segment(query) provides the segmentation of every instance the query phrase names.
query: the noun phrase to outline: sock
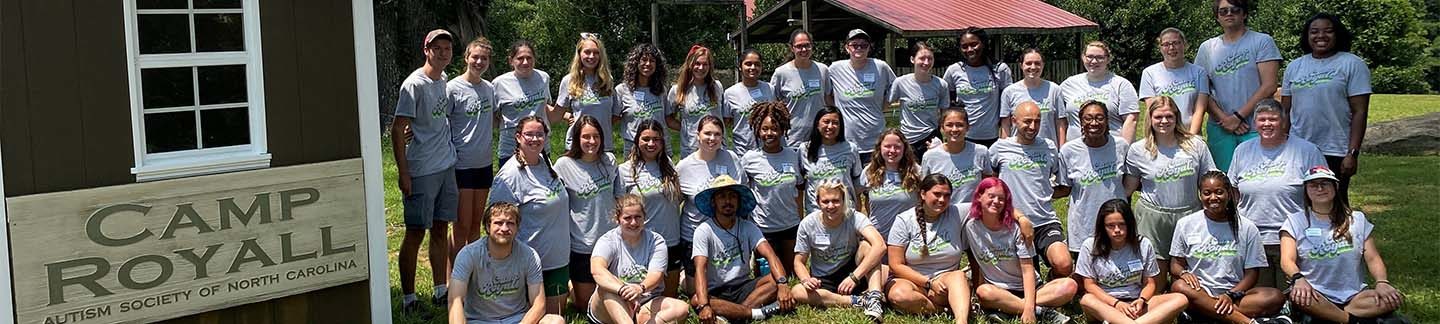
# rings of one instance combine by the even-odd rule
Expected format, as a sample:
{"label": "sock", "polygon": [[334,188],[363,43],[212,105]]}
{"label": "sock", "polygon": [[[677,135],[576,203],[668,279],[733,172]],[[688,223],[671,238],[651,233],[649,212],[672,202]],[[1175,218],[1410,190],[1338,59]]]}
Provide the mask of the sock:
{"label": "sock", "polygon": [[437,285],[433,286],[434,296],[439,297],[448,295],[448,289],[447,285],[443,284],[441,285]]}
{"label": "sock", "polygon": [[766,319],[766,316],[762,310],[757,308],[758,309],[752,309],[752,319],[755,320],[762,320]]}
{"label": "sock", "polygon": [[857,308],[860,304],[860,300],[859,296],[855,295],[851,295],[850,298],[852,306],[857,306]]}
{"label": "sock", "polygon": [[415,294],[411,293],[412,294],[405,294],[402,298],[403,303],[408,303],[415,302],[417,299]]}

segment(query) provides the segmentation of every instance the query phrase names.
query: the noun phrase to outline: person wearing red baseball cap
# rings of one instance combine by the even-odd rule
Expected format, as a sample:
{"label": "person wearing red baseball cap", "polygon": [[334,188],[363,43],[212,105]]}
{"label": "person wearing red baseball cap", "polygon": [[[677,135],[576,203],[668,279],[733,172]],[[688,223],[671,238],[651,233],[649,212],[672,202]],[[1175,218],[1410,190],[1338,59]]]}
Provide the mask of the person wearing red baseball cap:
{"label": "person wearing red baseball cap", "polygon": [[415,280],[418,249],[428,229],[430,239],[429,256],[435,288],[433,301],[442,307],[446,300],[446,283],[450,260],[448,232],[450,222],[456,219],[459,195],[454,170],[457,159],[451,137],[448,117],[450,104],[446,91],[447,77],[443,70],[451,61],[453,53],[452,36],[442,28],[428,32],[422,44],[426,63],[413,72],[402,82],[395,111],[396,118],[391,127],[392,145],[398,173],[398,186],[404,197],[403,201],[406,232],[400,248],[399,262],[403,301],[402,312],[411,313],[419,310],[415,295]]}

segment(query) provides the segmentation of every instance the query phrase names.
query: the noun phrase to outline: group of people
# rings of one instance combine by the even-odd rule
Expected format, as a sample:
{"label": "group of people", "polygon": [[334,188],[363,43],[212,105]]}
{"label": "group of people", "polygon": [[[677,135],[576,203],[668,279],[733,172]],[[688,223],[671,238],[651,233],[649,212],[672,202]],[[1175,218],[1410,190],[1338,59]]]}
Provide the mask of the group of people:
{"label": "group of people", "polygon": [[[452,79],[445,75],[455,40],[446,30],[431,31],[422,43],[427,62],[402,83],[392,136],[406,227],[399,260],[404,312],[419,311],[414,285],[418,250],[428,231],[435,304],[447,308],[450,323],[558,323],[567,304],[599,323],[675,323],[696,315],[702,322],[759,320],[792,310],[797,302],[822,307],[855,307],[878,321],[887,307],[908,314],[953,313],[956,323],[967,323],[974,310],[1027,322],[1069,320],[1055,309],[1078,299],[1087,319],[1112,323],[1168,323],[1183,315],[1232,323],[1290,323],[1289,313],[1335,323],[1371,323],[1392,314],[1402,303],[1372,238],[1374,225],[1347,201],[1349,179],[1355,174],[1370,91],[1369,70],[1349,49],[1352,36],[1334,15],[1317,14],[1300,28],[1302,57],[1293,59],[1279,79],[1280,54],[1270,36],[1246,28],[1249,0],[1216,0],[1214,11],[1224,33],[1201,44],[1194,64],[1186,60],[1187,40],[1178,29],[1165,29],[1156,40],[1165,60],[1146,69],[1138,86],[1109,71],[1110,50],[1102,41],[1087,43],[1080,58],[1087,71],[1057,84],[1043,79],[1044,56],[1034,49],[1021,56],[1022,81],[1012,81],[1010,67],[989,57],[989,38],[983,30],[967,30],[958,40],[963,59],[934,75],[935,49],[920,41],[912,46],[914,73],[897,77],[887,62],[869,57],[871,38],[864,30],[851,30],[844,44],[850,58],[827,64],[814,61],[811,34],[797,29],[788,40],[791,58],[766,81],[760,52],[742,51],[738,83],[724,89],[711,73],[712,51],[698,44],[688,51],[677,80],[667,86],[665,57],[652,43],[633,46],[616,81],[600,36],[582,32],[567,73],[552,93],[548,73],[535,69],[534,47],[522,40],[512,45],[506,58],[513,70],[486,81],[493,48],[483,36],[464,45],[465,73]],[[565,151],[548,153],[551,130],[564,124]],[[1063,224],[1051,201],[1070,197]],[[899,109],[899,125],[886,125],[885,112]],[[679,132],[680,143],[667,143],[669,132]],[[1364,284],[1363,266],[1375,283]]]}

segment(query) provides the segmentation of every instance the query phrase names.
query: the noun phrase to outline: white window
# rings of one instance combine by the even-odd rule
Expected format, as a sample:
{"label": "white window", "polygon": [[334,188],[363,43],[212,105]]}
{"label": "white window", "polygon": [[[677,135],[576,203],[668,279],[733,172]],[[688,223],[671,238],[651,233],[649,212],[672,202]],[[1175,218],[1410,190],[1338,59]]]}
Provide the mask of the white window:
{"label": "white window", "polygon": [[258,0],[125,0],[125,20],[132,128],[136,166],[131,169],[139,181],[163,179],[268,167],[270,159],[267,148],[261,60]]}

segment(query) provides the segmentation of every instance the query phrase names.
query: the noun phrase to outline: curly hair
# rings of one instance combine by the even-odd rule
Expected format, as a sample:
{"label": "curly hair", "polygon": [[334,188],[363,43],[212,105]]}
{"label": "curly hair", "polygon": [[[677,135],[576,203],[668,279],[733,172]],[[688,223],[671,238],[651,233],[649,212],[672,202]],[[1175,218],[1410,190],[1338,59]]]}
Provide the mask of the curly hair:
{"label": "curly hair", "polygon": [[637,87],[642,76],[640,72],[640,63],[644,58],[648,57],[652,60],[654,67],[654,71],[648,79],[646,83],[651,94],[657,96],[663,95],[665,90],[664,83],[667,73],[666,62],[663,54],[658,47],[648,43],[641,43],[632,47],[628,54],[624,63],[623,79],[622,83],[633,90]]}
{"label": "curly hair", "polygon": [[752,106],[751,115],[748,122],[754,133],[755,139],[760,137],[759,133],[765,119],[769,118],[773,120],[782,136],[788,132],[791,127],[791,118],[788,107],[782,102],[778,101],[767,101],[756,103]]}

